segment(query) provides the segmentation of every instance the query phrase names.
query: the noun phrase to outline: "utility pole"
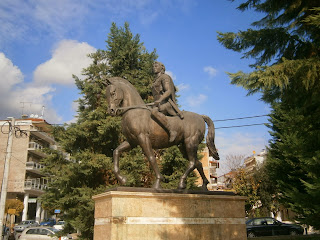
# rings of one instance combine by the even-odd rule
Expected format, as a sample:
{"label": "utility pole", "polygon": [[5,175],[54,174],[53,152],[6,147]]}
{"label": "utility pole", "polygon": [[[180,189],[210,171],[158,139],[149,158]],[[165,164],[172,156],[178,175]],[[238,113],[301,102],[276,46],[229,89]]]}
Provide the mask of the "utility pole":
{"label": "utility pole", "polygon": [[12,145],[14,133],[15,118],[11,118],[11,123],[9,123],[9,130],[8,137],[7,148],[4,166],[4,170],[2,183],[0,201],[0,239],[2,239],[3,229],[3,222],[5,210],[5,206],[7,194],[8,182],[9,171],[11,155],[12,151]]}

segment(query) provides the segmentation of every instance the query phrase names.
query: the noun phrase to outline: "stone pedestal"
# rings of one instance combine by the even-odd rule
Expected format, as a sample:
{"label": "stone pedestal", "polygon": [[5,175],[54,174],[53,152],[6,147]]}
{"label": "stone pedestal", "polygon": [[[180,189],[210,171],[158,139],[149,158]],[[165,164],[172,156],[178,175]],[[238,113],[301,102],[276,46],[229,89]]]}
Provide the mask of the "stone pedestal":
{"label": "stone pedestal", "polygon": [[95,215],[94,240],[200,240],[204,239],[223,240],[242,240],[246,239],[245,213],[244,204],[245,198],[231,194],[225,195],[220,192],[210,192],[209,194],[185,193],[159,191],[149,192],[145,189],[138,191],[134,188],[119,188],[94,196],[95,206]]}

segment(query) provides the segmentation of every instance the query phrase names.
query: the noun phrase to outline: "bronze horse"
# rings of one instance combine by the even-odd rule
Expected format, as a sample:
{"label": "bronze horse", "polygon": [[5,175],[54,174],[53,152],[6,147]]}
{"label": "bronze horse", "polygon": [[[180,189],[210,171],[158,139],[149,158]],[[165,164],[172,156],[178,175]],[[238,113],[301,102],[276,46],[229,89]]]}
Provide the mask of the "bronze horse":
{"label": "bronze horse", "polygon": [[183,111],[184,119],[177,117],[168,117],[169,124],[178,133],[174,142],[169,142],[169,138],[168,134],[157,122],[152,119],[150,110],[144,102],[134,86],[125,79],[117,77],[107,78],[105,84],[107,85],[106,92],[107,101],[109,105],[109,114],[116,115],[120,109],[122,116],[122,131],[127,140],[119,145],[113,152],[114,168],[114,172],[121,185],[126,183],[126,177],[120,174],[119,163],[119,158],[121,153],[140,145],[145,155],[151,164],[156,176],[156,180],[153,186],[156,189],[161,189],[160,183],[163,178],[159,170],[153,149],[160,149],[169,147],[174,145],[178,145],[180,150],[185,158],[189,159],[189,165],[187,169],[180,179],[178,189],[186,189],[186,177],[196,168],[202,178],[203,182],[202,188],[206,190],[209,182],[203,171],[202,163],[197,158],[197,154],[198,146],[202,141],[204,137],[206,128],[205,123],[208,125],[208,133],[206,139],[206,143],[209,150],[209,155],[219,161],[219,156],[214,143],[215,131],[213,122],[209,117],[191,112]]}

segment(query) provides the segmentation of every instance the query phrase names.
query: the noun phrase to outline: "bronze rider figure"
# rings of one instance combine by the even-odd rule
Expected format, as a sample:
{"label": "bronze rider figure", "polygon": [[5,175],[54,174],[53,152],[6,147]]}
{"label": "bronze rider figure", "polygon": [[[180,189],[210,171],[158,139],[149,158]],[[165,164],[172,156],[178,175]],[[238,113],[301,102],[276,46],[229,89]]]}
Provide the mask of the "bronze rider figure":
{"label": "bronze rider figure", "polygon": [[155,62],[153,65],[153,70],[155,77],[152,86],[152,92],[154,99],[155,106],[151,112],[152,116],[169,134],[169,141],[172,142],[174,141],[178,133],[171,128],[166,116],[178,116],[183,120],[183,114],[179,109],[176,103],[175,99],[175,95],[176,89],[172,80],[170,76],[165,73],[165,66],[160,62]]}

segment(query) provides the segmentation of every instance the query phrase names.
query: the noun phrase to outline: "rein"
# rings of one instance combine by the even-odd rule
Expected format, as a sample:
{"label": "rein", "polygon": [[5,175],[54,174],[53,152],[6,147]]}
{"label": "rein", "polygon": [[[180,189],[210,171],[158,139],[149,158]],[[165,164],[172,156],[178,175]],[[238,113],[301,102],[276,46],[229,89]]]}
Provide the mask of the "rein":
{"label": "rein", "polygon": [[148,103],[148,104],[139,105],[135,105],[126,107],[121,107],[114,109],[116,110],[116,114],[120,109],[120,111],[123,110],[125,110],[119,114],[123,114],[127,111],[133,109],[146,109],[150,111],[150,107],[149,109],[148,106],[153,106],[156,104],[152,103]]}

